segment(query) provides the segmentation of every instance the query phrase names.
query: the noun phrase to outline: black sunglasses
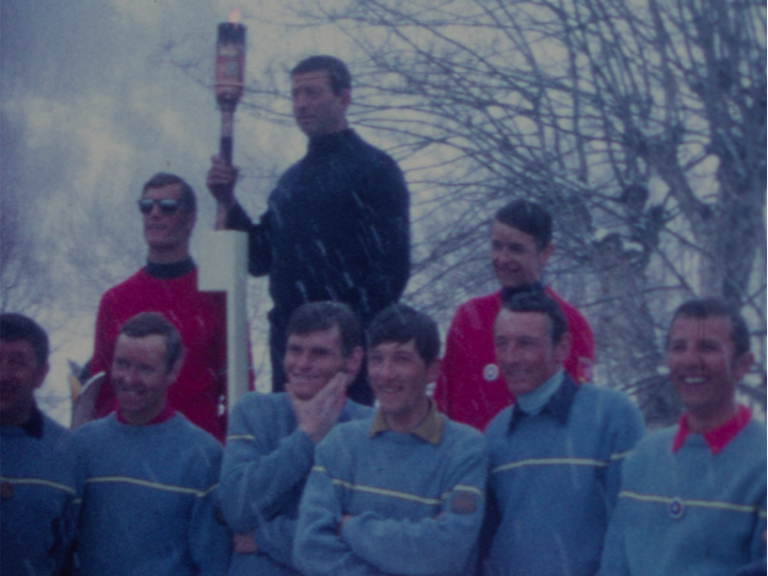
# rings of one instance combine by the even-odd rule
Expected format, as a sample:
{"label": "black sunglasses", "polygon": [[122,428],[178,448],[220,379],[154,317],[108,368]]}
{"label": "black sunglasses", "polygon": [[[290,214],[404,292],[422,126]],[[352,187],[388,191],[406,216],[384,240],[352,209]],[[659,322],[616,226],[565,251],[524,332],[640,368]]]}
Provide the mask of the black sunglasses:
{"label": "black sunglasses", "polygon": [[138,207],[142,214],[148,214],[152,211],[154,204],[158,205],[163,214],[172,214],[176,212],[181,205],[181,200],[169,198],[159,199],[141,198],[143,199],[138,200]]}

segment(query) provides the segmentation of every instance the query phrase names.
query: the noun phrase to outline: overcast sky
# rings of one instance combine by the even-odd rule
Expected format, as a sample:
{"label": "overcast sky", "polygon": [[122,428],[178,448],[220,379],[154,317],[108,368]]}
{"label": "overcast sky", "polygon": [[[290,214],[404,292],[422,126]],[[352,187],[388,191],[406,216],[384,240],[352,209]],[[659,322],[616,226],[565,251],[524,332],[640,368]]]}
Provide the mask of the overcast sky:
{"label": "overcast sky", "polygon": [[[341,40],[332,33],[287,32],[257,20],[270,19],[277,5],[268,1],[136,0],[71,0],[63,3],[38,0],[4,0],[0,5],[0,55],[2,194],[21,197],[25,225],[40,239],[37,258],[44,262],[62,290],[39,320],[52,335],[52,371],[41,394],[66,395],[66,359],[85,362],[91,353],[94,320],[100,293],[142,266],[144,250],[135,203],[143,182],[159,170],[176,172],[194,185],[201,203],[197,230],[213,226],[213,205],[203,185],[209,156],[218,150],[219,117],[211,89],[195,79],[212,78],[217,23],[225,21],[231,9],[241,5],[248,30],[248,76],[257,76],[277,55],[286,62],[316,51],[345,56]],[[273,127],[242,110],[236,115],[235,162],[247,169],[238,191],[245,204],[258,211],[269,189],[248,180],[248,167],[258,163],[279,172],[302,155],[306,141],[296,128]],[[68,403],[62,403],[53,416],[68,421]],[[192,76],[173,63],[195,64]],[[82,267],[68,265],[81,259]]]}

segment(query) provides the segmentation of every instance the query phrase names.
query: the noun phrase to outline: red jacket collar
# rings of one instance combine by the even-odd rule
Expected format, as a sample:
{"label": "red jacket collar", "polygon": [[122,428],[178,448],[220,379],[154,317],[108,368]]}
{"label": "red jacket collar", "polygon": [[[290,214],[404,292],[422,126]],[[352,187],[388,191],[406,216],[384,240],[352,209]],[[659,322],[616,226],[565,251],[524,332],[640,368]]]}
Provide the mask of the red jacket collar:
{"label": "red jacket collar", "polygon": [[[159,424],[165,422],[169,420],[174,416],[176,411],[170,404],[171,403],[166,402],[166,405],[162,411],[151,421],[145,425],[152,425]],[[119,422],[123,424],[129,424],[122,416],[118,409],[116,412],[116,417]]]}
{"label": "red jacket collar", "polygon": [[[747,424],[751,418],[751,411],[745,406],[739,405],[736,413],[734,417],[719,427],[708,432],[702,435],[712,454],[715,455],[722,451],[727,445]],[[672,451],[676,452],[680,449],[690,433],[687,422],[687,415],[685,412],[680,418],[678,422],[678,428],[673,440]]]}

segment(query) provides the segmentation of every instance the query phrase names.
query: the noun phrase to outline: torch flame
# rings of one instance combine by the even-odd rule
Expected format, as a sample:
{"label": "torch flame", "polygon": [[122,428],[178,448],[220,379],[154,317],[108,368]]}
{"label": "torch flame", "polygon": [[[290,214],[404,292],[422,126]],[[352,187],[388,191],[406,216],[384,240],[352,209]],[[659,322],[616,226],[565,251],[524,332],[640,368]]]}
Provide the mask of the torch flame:
{"label": "torch flame", "polygon": [[228,22],[232,24],[238,24],[241,18],[241,9],[239,8],[234,8],[234,9],[230,11],[228,18]]}

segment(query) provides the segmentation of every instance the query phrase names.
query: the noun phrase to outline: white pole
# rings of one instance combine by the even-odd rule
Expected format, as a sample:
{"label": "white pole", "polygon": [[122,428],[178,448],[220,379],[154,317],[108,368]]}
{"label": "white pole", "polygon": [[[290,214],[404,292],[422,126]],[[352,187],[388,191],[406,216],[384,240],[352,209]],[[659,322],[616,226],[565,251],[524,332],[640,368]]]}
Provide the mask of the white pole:
{"label": "white pole", "polygon": [[226,293],[227,327],[227,413],[231,413],[235,403],[239,397],[248,391],[248,354],[247,347],[249,342],[247,316],[247,260],[248,252],[246,232],[226,230],[204,232],[201,244],[202,250],[197,250],[198,272],[198,290],[203,291],[218,291]]}

